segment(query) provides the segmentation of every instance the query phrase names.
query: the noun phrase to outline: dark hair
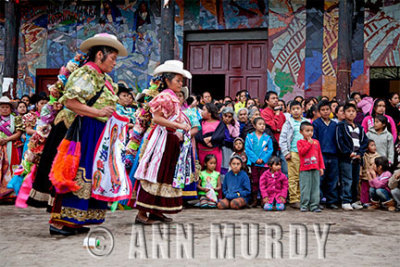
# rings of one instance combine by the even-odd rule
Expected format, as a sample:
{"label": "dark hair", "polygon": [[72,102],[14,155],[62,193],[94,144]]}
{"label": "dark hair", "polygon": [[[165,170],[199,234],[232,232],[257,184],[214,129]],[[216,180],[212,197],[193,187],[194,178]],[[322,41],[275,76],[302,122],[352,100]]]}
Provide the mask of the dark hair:
{"label": "dark hair", "polygon": [[386,126],[384,127],[389,129],[391,127],[388,127],[388,118],[387,120],[386,116],[378,114],[377,113],[374,119],[376,119],[380,121],[380,122]]}
{"label": "dark hair", "polygon": [[325,99],[329,102],[329,97],[325,96],[321,96],[320,98],[320,102],[321,101]]}
{"label": "dark hair", "polygon": [[320,111],[322,107],[327,106],[330,108],[330,104],[328,100],[323,100],[319,102],[318,105],[318,111]]}
{"label": "dark hair", "polygon": [[257,123],[257,122],[261,120],[264,121],[265,124],[265,120],[261,117],[256,117],[253,121],[254,127]]}
{"label": "dark hair", "polygon": [[236,97],[238,97],[241,93],[245,92],[246,94],[246,98],[248,95],[247,90],[245,89],[241,90],[240,90],[236,93]]}
{"label": "dark hair", "polygon": [[[20,104],[24,104],[26,108],[26,112],[25,115],[28,111],[28,106],[25,102],[21,101],[19,101],[17,105],[15,110],[17,110],[17,108],[18,108]],[[20,115],[24,115],[22,114],[17,114]]]}
{"label": "dark hair", "polygon": [[339,106],[339,103],[335,100],[331,100],[329,103],[330,108],[331,107],[333,103],[337,103]]}
{"label": "dark hair", "polygon": [[205,93],[206,93],[210,94],[210,95],[212,98],[211,93],[208,91],[204,91],[202,94],[203,97]]}
{"label": "dark hair", "polygon": [[317,107],[315,103],[314,106],[313,104],[307,112],[306,110],[306,118],[312,119],[314,116],[314,112],[318,111],[317,110]]}
{"label": "dark hair", "polygon": [[186,99],[186,102],[189,107],[196,99],[196,97],[191,95]]}
{"label": "dark hair", "polygon": [[396,95],[400,96],[399,95],[399,93],[395,92],[391,92],[389,95],[388,100],[390,100]]}
{"label": "dark hair", "polygon": [[353,99],[355,99],[353,98],[357,95],[359,95],[361,99],[361,94],[358,92],[354,92],[350,94],[350,98]]}
{"label": "dark hair", "polygon": [[241,165],[243,165],[243,161],[241,157],[237,155],[235,155],[231,157],[229,163],[230,165],[231,163],[234,159],[238,159],[241,163]]}
{"label": "dark hair", "polygon": [[22,98],[27,97],[29,99],[29,103],[31,101],[31,97],[29,95],[25,94],[26,95],[22,95],[21,99],[22,101]]}
{"label": "dark hair", "polygon": [[119,51],[114,48],[107,46],[94,46],[90,48],[87,54],[88,58],[87,61],[90,62],[95,62],[96,56],[96,55],[100,50],[103,54],[103,58],[101,60],[102,63],[106,60],[108,55],[112,53],[119,53],[117,52]]}
{"label": "dark hair", "polygon": [[213,154],[207,154],[204,159],[204,164],[203,164],[204,166],[202,167],[206,168],[207,163],[212,159],[213,159],[217,160],[215,155]]}
{"label": "dark hair", "polygon": [[355,110],[357,110],[356,106],[354,104],[350,103],[346,103],[343,108],[343,110],[344,112],[349,109],[352,108]]}
{"label": "dark hair", "polygon": [[269,160],[268,161],[268,166],[271,167],[275,164],[280,165],[281,165],[281,161],[282,162],[280,158],[276,156],[271,156]]}
{"label": "dark hair", "polygon": [[21,101],[19,101],[17,105],[17,109],[20,104],[24,104],[26,107],[27,109],[28,107],[28,106],[25,102]]}
{"label": "dark hair", "polygon": [[310,122],[306,121],[305,121],[301,123],[300,127],[300,131],[303,131],[305,127],[311,126],[312,128],[313,126]]}
{"label": "dark hair", "polygon": [[293,99],[296,100],[296,98],[301,98],[301,100],[297,102],[301,102],[300,103],[305,99],[303,97],[298,95],[299,96],[297,96]]}
{"label": "dark hair", "polygon": [[39,101],[44,100],[49,101],[49,98],[45,92],[41,92],[37,94],[35,94],[33,105],[34,104],[36,105]]}
{"label": "dark hair", "polygon": [[286,109],[287,107],[286,102],[282,99],[280,99],[277,101],[283,103],[284,108]]}
{"label": "dark hair", "polygon": [[306,108],[307,104],[315,100],[312,98],[307,98],[304,103],[304,108]]}
{"label": "dark hair", "polygon": [[172,81],[177,74],[178,73],[165,72],[167,73],[162,73],[161,78],[160,76],[161,81],[160,85],[158,89],[160,92],[165,89],[168,89],[168,84],[167,86],[166,80]]}
{"label": "dark hair", "polygon": [[276,92],[272,91],[267,91],[266,96],[265,94],[264,102],[267,101],[269,101],[271,95],[275,95],[278,96],[278,94]]}
{"label": "dark hair", "polygon": [[367,146],[367,147],[371,144],[369,143],[374,143],[376,142],[372,139],[368,139]]}
{"label": "dark hair", "polygon": [[389,162],[387,158],[383,156],[379,157],[376,157],[374,161],[376,166],[379,167],[381,166],[383,171],[384,172],[389,170],[390,168]]}
{"label": "dark hair", "polygon": [[380,102],[384,102],[386,107],[386,101],[385,103],[384,99],[376,99],[374,103],[371,115],[374,119],[376,115],[376,114],[375,110],[378,105]]}
{"label": "dark hair", "polygon": [[295,106],[300,106],[301,109],[301,103],[295,100],[293,101],[291,101],[290,105],[290,109]]}
{"label": "dark hair", "polygon": [[211,115],[211,117],[215,120],[220,120],[219,114],[218,113],[218,109],[216,105],[212,103],[207,103],[203,106],[205,106],[207,110]]}
{"label": "dark hair", "polygon": [[130,91],[127,87],[126,88],[124,84],[118,84],[118,89],[117,96],[121,96],[119,95],[124,92],[129,94],[131,93]]}
{"label": "dark hair", "polygon": [[339,104],[338,105],[335,109],[335,114],[337,114],[338,113],[340,108],[344,106],[345,105]]}

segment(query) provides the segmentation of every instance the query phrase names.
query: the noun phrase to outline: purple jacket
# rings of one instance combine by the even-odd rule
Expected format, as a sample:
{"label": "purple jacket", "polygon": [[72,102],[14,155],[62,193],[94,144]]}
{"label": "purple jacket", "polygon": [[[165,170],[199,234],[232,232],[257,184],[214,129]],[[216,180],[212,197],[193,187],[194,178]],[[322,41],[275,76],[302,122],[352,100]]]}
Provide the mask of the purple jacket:
{"label": "purple jacket", "polygon": [[392,175],[389,171],[385,171],[387,172],[383,172],[380,176],[378,176],[372,180],[369,181],[369,185],[374,188],[378,189],[381,188],[386,189],[389,193],[390,191],[390,190],[388,186],[389,179],[390,179]]}
{"label": "purple jacket", "polygon": [[[288,189],[288,179],[281,171],[271,174],[269,169],[264,172],[260,178],[260,190],[262,198],[268,197],[268,203],[272,204],[275,199],[278,204],[286,202],[287,193]],[[284,201],[281,201],[280,197],[284,197]]]}

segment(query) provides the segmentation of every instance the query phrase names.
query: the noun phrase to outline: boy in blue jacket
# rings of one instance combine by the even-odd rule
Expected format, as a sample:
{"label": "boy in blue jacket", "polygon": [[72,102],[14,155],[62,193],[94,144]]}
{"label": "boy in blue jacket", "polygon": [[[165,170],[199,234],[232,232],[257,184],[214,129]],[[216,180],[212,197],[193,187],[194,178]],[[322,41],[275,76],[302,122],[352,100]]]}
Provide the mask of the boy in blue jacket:
{"label": "boy in blue jacket", "polygon": [[259,190],[259,181],[262,174],[266,171],[268,166],[267,163],[273,152],[273,143],[272,139],[268,134],[264,133],[266,125],[264,119],[259,117],[254,120],[255,132],[248,134],[246,138],[245,145],[245,152],[248,158],[247,165],[251,167],[252,201],[251,206],[256,208],[257,204],[257,197]]}
{"label": "boy in blue jacket", "polygon": [[243,163],[241,157],[236,155],[231,158],[230,162],[230,166],[231,170],[226,174],[223,182],[222,189],[225,198],[219,201],[217,205],[219,209],[228,209],[226,208],[239,209],[244,208],[250,200],[251,191],[249,178],[245,171],[242,170],[242,165]]}
{"label": "boy in blue jacket", "polygon": [[325,167],[325,171],[320,180],[320,184],[321,200],[326,197],[326,208],[338,209],[337,202],[338,204],[338,190],[339,168],[336,143],[336,131],[337,123],[333,121],[329,117],[331,113],[330,105],[327,100],[322,100],[318,106],[318,110],[321,116],[313,122],[314,130],[313,138],[319,141],[323,157]]}
{"label": "boy in blue jacket", "polygon": [[359,175],[361,160],[367,148],[368,139],[362,126],[354,122],[357,111],[355,105],[350,103],[344,105],[344,110],[345,120],[339,123],[338,124],[336,130],[336,138],[339,157],[339,168],[341,180],[341,191],[342,209],[346,210],[363,209],[362,205],[357,203]]}

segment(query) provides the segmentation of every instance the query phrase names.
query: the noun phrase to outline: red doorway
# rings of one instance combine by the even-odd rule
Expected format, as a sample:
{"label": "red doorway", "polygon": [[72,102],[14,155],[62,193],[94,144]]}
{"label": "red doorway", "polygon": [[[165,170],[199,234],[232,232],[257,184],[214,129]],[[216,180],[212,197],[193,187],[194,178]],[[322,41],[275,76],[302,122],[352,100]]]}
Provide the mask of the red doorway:
{"label": "red doorway", "polygon": [[[187,65],[189,70],[193,75],[193,79],[191,83],[192,92],[197,94],[203,91],[210,91],[214,98],[221,98],[226,95],[234,97],[237,91],[244,89],[248,90],[251,97],[263,98],[266,92],[267,74],[266,53],[267,55],[267,40],[248,40],[238,41],[225,41],[187,42]],[[223,76],[224,84],[221,83],[221,76]],[[208,83],[208,86],[204,87],[203,83]]]}
{"label": "red doorway", "polygon": [[36,69],[36,89],[35,93],[46,92],[47,95],[49,95],[48,86],[49,86],[53,84],[58,80],[57,76],[59,73],[59,69]]}

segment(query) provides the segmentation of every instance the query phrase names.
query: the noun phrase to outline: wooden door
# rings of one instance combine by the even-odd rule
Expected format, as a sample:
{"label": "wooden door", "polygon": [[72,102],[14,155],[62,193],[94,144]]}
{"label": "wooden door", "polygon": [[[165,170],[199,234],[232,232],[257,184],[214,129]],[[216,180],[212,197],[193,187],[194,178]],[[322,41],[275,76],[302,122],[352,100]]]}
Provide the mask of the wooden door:
{"label": "wooden door", "polygon": [[267,40],[246,40],[244,41],[233,41],[193,42],[188,42],[187,57],[187,67],[193,75],[225,75],[225,88],[220,90],[224,90],[224,94],[234,97],[237,91],[245,89],[249,91],[251,97],[263,98],[267,88],[267,65],[266,61],[267,47]]}
{"label": "wooden door", "polygon": [[53,84],[58,80],[57,76],[59,72],[59,69],[37,69],[36,72],[36,93],[42,92],[46,92],[47,95],[49,95],[48,87]]}

